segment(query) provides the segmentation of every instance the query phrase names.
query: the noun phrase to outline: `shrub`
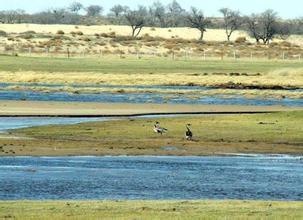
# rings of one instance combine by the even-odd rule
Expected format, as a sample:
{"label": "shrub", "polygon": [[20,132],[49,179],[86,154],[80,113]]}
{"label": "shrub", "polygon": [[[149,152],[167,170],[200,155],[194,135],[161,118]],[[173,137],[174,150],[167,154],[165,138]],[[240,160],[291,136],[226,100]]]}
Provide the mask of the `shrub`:
{"label": "shrub", "polygon": [[90,38],[86,37],[85,37],[81,39],[84,41],[89,42],[92,40]]}
{"label": "shrub", "polygon": [[235,43],[245,43],[247,41],[246,37],[238,37],[235,41]]}
{"label": "shrub", "polygon": [[58,35],[64,35],[65,33],[63,32],[65,31],[59,30],[57,32]]}
{"label": "shrub", "polygon": [[292,45],[290,42],[284,41],[280,43],[280,46],[285,47],[291,47]]}
{"label": "shrub", "polygon": [[76,34],[80,36],[84,35],[82,31],[77,31]]}
{"label": "shrub", "polygon": [[6,37],[7,35],[7,33],[5,31],[1,30],[0,31],[0,36],[2,37]]}
{"label": "shrub", "polygon": [[20,34],[36,34],[36,32],[34,31],[26,31],[22,33]]}
{"label": "shrub", "polygon": [[157,30],[153,27],[149,30],[151,31],[155,31]]}
{"label": "shrub", "polygon": [[32,39],[34,36],[31,34],[24,34],[20,36],[21,38],[25,39],[29,40],[27,39]]}

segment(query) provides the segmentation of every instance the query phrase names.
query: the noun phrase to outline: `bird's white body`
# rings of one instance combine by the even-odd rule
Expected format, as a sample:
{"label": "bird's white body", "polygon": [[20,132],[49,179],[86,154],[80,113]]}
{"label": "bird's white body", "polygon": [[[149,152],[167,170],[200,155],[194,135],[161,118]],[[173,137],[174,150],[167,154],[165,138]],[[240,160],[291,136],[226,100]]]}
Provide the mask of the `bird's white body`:
{"label": "bird's white body", "polygon": [[167,132],[169,130],[167,129],[159,126],[161,125],[157,122],[154,126],[153,130],[154,130],[155,133],[159,134],[163,135],[162,134]]}

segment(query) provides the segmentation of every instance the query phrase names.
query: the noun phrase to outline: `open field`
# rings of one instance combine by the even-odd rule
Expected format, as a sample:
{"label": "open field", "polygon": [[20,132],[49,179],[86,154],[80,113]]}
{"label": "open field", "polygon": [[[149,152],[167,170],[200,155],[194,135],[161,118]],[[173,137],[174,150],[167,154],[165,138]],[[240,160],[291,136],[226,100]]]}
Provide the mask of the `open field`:
{"label": "open field", "polygon": [[[93,122],[74,125],[58,126],[47,126],[22,129],[10,131],[8,137],[0,140],[0,144],[1,150],[0,155],[181,155],[222,155],[232,153],[248,153],[291,154],[302,155],[303,151],[302,126],[303,114],[301,110],[297,112],[288,112],[272,113],[253,115],[190,116],[170,118],[150,119],[128,119],[103,122]],[[169,129],[168,133],[162,136],[155,134],[152,129],[155,120],[160,121],[163,126]],[[184,137],[186,123],[191,123],[194,134],[194,141],[186,141]],[[173,147],[173,150],[167,150],[166,147]]]}
{"label": "open field", "polygon": [[[109,34],[113,32],[117,35],[128,36],[131,34],[131,28],[128,26],[106,25],[100,26],[62,25],[50,25],[28,24],[0,24],[0,30],[10,33],[22,33],[30,31],[33,31],[37,33],[52,34],[56,34],[59,29],[67,33],[82,31],[84,35],[93,35],[97,33],[105,33]],[[199,31],[195,29],[191,28],[160,28],[144,27],[141,33],[141,37],[147,34],[153,37],[160,37],[169,39],[175,37],[186,39],[198,39],[200,35]],[[225,31],[222,29],[207,29],[205,36],[205,41],[226,41],[226,36]],[[249,37],[246,32],[242,31],[236,31],[230,40],[234,41],[239,37],[246,37],[250,41],[255,41]],[[294,43],[302,44],[302,36],[291,36],[290,41]]]}
{"label": "open field", "polygon": [[231,60],[225,60],[221,61],[215,60],[208,60],[204,61],[195,59],[191,60],[173,60],[166,58],[156,58],[136,59],[130,58],[124,59],[120,59],[116,57],[92,58],[74,58],[70,59],[64,58],[26,57],[0,56],[0,72],[12,73],[25,72],[23,81],[27,76],[30,77],[30,72],[45,73],[80,73],[89,73],[118,74],[150,74],[150,75],[159,73],[164,74],[172,73],[193,74],[209,74],[218,73],[218,75],[230,75],[230,73],[265,74],[275,73],[287,76],[287,73],[302,74],[303,62],[296,61],[260,60],[243,60],[239,61]]}
{"label": "open field", "polygon": [[62,220],[69,219],[160,219],[234,219],[266,219],[283,220],[290,219],[297,220],[302,219],[303,215],[303,202],[283,202],[261,201],[45,201],[41,202],[35,201],[9,201],[7,202],[0,202],[0,219],[18,219],[23,220],[54,219]]}

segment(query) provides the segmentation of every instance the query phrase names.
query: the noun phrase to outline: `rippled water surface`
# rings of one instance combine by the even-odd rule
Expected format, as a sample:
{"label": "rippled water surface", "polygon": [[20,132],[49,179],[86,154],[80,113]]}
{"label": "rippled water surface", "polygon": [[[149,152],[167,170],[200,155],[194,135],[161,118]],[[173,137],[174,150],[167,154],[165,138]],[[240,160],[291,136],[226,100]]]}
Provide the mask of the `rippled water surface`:
{"label": "rippled water surface", "polygon": [[276,200],[303,200],[303,163],[302,158],[298,157],[267,156],[241,157],[227,156],[229,157],[40,157],[0,157],[0,199],[4,200],[17,199],[253,199]]}
{"label": "rippled water surface", "polygon": [[282,99],[266,98],[256,98],[252,99],[244,97],[245,96],[235,95],[227,97],[222,95],[209,96],[193,97],[182,94],[149,93],[107,93],[107,92],[96,94],[87,94],[83,93],[79,94],[75,94],[63,92],[57,92],[47,93],[36,91],[16,91],[10,90],[8,91],[0,91],[0,100],[19,100],[42,101],[76,102],[97,102],[120,103],[155,103],[160,104],[164,103],[173,104],[205,104],[228,105],[244,105],[267,106],[273,105],[294,106],[303,106],[303,99],[294,99],[286,98]]}

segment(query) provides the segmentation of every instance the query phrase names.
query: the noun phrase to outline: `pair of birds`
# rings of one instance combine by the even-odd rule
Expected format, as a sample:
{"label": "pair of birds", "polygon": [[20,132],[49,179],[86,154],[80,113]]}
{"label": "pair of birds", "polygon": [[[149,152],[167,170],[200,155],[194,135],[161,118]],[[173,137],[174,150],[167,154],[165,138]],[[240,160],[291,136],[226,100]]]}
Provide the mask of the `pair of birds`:
{"label": "pair of birds", "polygon": [[[154,128],[153,129],[155,133],[163,135],[163,133],[165,133],[169,130],[163,127],[161,127],[159,122],[157,122],[154,124]],[[187,130],[186,130],[185,134],[186,140],[192,141],[193,139],[193,131],[192,133],[190,126],[191,128],[191,124],[187,124],[186,127]]]}

